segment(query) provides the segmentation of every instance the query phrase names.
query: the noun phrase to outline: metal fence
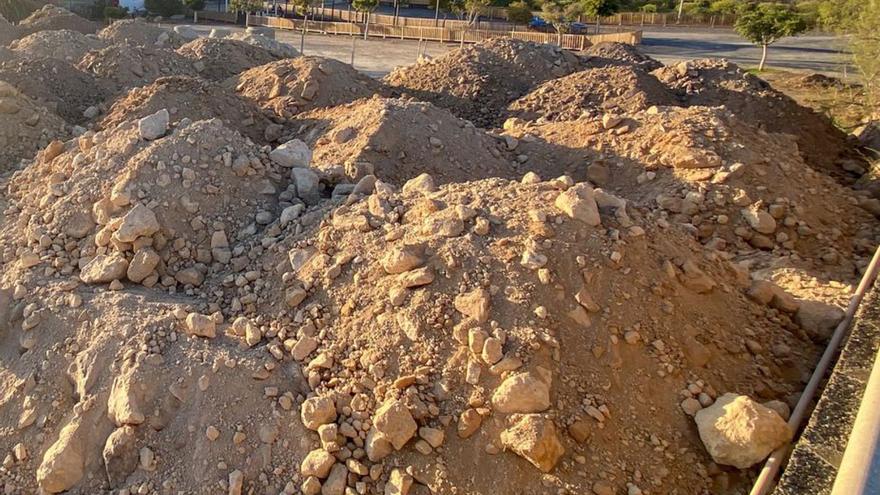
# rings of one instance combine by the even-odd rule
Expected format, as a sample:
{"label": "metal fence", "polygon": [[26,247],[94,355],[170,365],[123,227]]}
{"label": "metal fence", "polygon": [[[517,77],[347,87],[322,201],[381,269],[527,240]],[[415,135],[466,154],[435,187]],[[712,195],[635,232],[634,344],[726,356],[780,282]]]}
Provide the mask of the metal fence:
{"label": "metal fence", "polygon": [[[542,43],[556,44],[559,40],[557,34],[525,31],[508,31],[481,29],[464,29],[444,27],[424,27],[398,26],[370,23],[367,34],[371,37],[457,43],[477,43],[491,38],[506,37]],[[309,21],[276,17],[248,16],[246,25],[268,27],[280,29],[294,30],[327,34],[364,36],[365,24],[351,22]],[[638,45],[641,41],[641,30],[597,35],[562,35],[561,46],[566,49],[581,50],[600,42],[611,41]]]}

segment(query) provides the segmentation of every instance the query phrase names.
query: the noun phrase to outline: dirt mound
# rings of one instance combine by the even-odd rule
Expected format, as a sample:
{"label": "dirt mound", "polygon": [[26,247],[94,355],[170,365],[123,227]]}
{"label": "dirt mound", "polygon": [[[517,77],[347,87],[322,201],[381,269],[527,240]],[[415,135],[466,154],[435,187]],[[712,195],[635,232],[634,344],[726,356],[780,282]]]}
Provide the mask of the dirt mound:
{"label": "dirt mound", "polygon": [[687,226],[700,241],[714,249],[757,261],[792,255],[805,268],[824,277],[836,279],[853,277],[868,263],[878,233],[876,219],[860,207],[855,194],[807,165],[800,156],[793,136],[764,132],[721,107],[654,107],[648,111],[622,116],[540,126],[515,128],[511,133],[522,139],[526,133],[536,137],[531,142],[523,139],[522,150],[539,164],[554,156],[559,165],[585,163],[589,166],[580,169],[581,176],[640,205],[650,206],[666,217]]}
{"label": "dirt mound", "polygon": [[383,80],[400,94],[409,95],[448,109],[457,116],[469,120],[479,127],[490,127],[499,124],[499,115],[508,104],[525,94],[539,84],[586,68],[580,58],[568,51],[560,49],[556,46],[499,38],[453,50],[434,59],[394,70]]}
{"label": "dirt mound", "polygon": [[24,35],[46,30],[70,30],[79,32],[83,34],[92,34],[96,32],[98,28],[97,24],[73,13],[66,9],[49,4],[34,12],[19,23],[19,31]]}
{"label": "dirt mound", "polygon": [[676,101],[671,92],[652,75],[630,66],[611,66],[613,67],[591,69],[574,73],[542,84],[526,95],[510,104],[507,111],[510,116],[528,120],[542,119],[547,121],[574,120],[586,114],[602,114],[606,112],[636,112],[654,105],[675,105]]}
{"label": "dirt mound", "polygon": [[314,147],[313,164],[330,174],[341,167],[349,178],[358,179],[365,174],[374,174],[382,180],[399,185],[422,173],[431,173],[438,182],[458,181],[468,177],[512,177],[521,175],[520,164],[503,139],[492,136],[444,110],[427,103],[376,97],[357,101],[348,105],[312,111],[301,115],[298,120],[305,123],[299,132],[306,142]]}
{"label": "dirt mound", "polygon": [[587,62],[591,65],[597,65],[601,66],[612,65],[626,65],[633,66],[648,72],[664,67],[662,63],[644,54],[635,46],[630,44],[614,42],[602,42],[591,46],[584,51],[589,57]]}
{"label": "dirt mound", "polygon": [[[342,206],[323,200],[283,226],[279,220],[253,222],[255,211],[275,212],[282,206],[251,177],[239,177],[223,166],[199,167],[227,150],[242,153],[242,141],[218,125],[200,122],[144,146],[130,129],[84,139],[53,160],[42,161],[13,179],[10,190],[19,217],[16,237],[41,263],[25,271],[16,258],[0,276],[6,299],[30,310],[10,313],[3,349],[27,350],[0,372],[13,391],[4,397],[4,422],[31,425],[29,418],[51,410],[41,431],[53,440],[36,443],[29,433],[0,439],[0,447],[10,450],[21,441],[31,455],[10,467],[18,490],[36,492],[35,470],[42,488],[91,492],[171,479],[175,490],[192,491],[221,480],[248,490],[260,484],[292,493],[299,484],[339,491],[358,483],[369,494],[403,483],[436,493],[588,492],[592,487],[659,486],[700,494],[727,479],[726,470],[707,473],[708,458],[680,401],[709,405],[717,395],[733,390],[762,398],[792,401],[816,351],[785,313],[753,303],[742,292],[742,272],[720,258],[702,253],[680,230],[658,228],[655,219],[632,208],[631,217],[604,210],[593,227],[563,213],[555,204],[569,184],[566,180],[522,184],[496,179],[430,188],[423,180],[399,193],[379,183],[371,197]],[[140,265],[149,252],[159,257],[147,285],[159,280],[155,289],[71,283],[71,274],[89,277],[97,259]],[[204,278],[196,287],[169,294],[181,272],[200,263]],[[31,215],[51,183],[67,185],[69,191],[39,215]],[[148,208],[152,233],[124,243]],[[42,361],[41,376],[59,376],[28,388],[24,376]],[[187,181],[164,187],[156,182],[178,170]],[[69,251],[40,248],[39,238],[70,245]],[[99,226],[64,216],[68,211],[99,219]],[[233,261],[210,259],[224,250],[239,253]],[[644,309],[635,313],[620,306],[637,299]],[[591,451],[601,444],[604,453],[583,466]],[[44,359],[62,341],[59,359]],[[472,469],[506,476],[472,476]],[[60,470],[74,459],[77,470]],[[208,473],[192,466],[217,466]],[[258,153],[249,162],[267,163]],[[256,176],[271,177],[269,167]]]}
{"label": "dirt mound", "polygon": [[100,123],[101,129],[112,129],[124,122],[141,118],[165,109],[169,111],[172,123],[176,123],[185,118],[191,121],[208,120],[216,118],[221,119],[228,128],[235,130],[257,142],[266,142],[266,128],[273,125],[260,108],[230,92],[220,85],[200,79],[182,76],[163,77],[149,85],[130,90],[125,96],[118,98]]}
{"label": "dirt mound", "polygon": [[242,41],[212,38],[200,38],[184,45],[177,50],[178,54],[192,61],[202,77],[218,81],[237,75],[249,69],[276,61],[278,58],[269,51]]}
{"label": "dirt mound", "polygon": [[328,58],[307,56],[294,59],[281,60],[253,68],[229,79],[227,86],[233,89],[243,97],[251,100],[283,117],[288,118],[310,109],[336,106],[385,92],[381,83],[357,71],[347,64]]}
{"label": "dirt mound", "polygon": [[794,100],[775,90],[764,81],[744,71],[730,61],[714,59],[700,59],[682,63],[661,69],[654,73],[660,80],[678,93],[688,105],[716,106],[723,105],[741,119],[768,131],[788,133],[796,137],[798,147],[802,156],[807,163],[819,169],[840,175],[842,171],[837,163],[848,148],[845,134],[834,126],[828,118],[798,104]]}
{"label": "dirt mound", "polygon": [[171,50],[120,43],[88,54],[80,61],[77,67],[92,74],[116,93],[129,89],[149,84],[161,77],[177,75],[184,76],[198,76],[192,62]]}
{"label": "dirt mound", "polygon": [[29,159],[55,139],[66,139],[69,133],[66,125],[62,119],[32,101],[8,83],[0,81],[0,148],[0,176],[14,168],[23,159]]}
{"label": "dirt mound", "polygon": [[142,19],[127,19],[114,22],[99,32],[98,37],[110,43],[126,43],[144,46],[176,49],[187,42],[182,37],[173,31],[147,22]]}
{"label": "dirt mound", "polygon": [[91,74],[84,72],[61,60],[45,58],[17,58],[0,64],[0,80],[4,80],[14,85],[20,90],[69,122],[75,124],[85,122],[84,111],[90,107],[97,105],[104,101],[109,92]]}
{"label": "dirt mound", "polygon": [[105,47],[106,43],[91,36],[84,35],[80,32],[69,30],[56,30],[54,31],[40,31],[18,40],[10,44],[10,48],[25,57],[40,58],[55,58],[73,64],[78,63],[86,53],[92,50],[97,50]]}
{"label": "dirt mound", "polygon": [[254,34],[241,31],[229,35],[226,39],[242,41],[251,45],[267,50],[279,59],[284,58],[295,58],[301,54],[293,46],[262,35]]}

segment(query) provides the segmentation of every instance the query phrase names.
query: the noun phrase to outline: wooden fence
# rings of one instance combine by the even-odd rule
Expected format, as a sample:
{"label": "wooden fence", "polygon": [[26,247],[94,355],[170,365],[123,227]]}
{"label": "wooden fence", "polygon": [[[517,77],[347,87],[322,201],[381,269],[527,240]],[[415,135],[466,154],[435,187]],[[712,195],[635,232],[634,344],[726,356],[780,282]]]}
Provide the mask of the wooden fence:
{"label": "wooden fence", "polygon": [[[460,29],[445,27],[424,27],[396,26],[380,24],[369,24],[368,36],[382,38],[409,39],[455,43],[475,43],[492,38],[507,37],[535,42],[556,44],[558,40],[557,34],[525,31],[507,31],[476,29]],[[248,16],[247,25],[293,30],[327,34],[364,36],[365,25],[351,22],[309,21],[276,17]],[[599,42],[612,41],[633,44],[640,44],[642,31],[633,31],[595,35],[563,35],[561,46],[566,49],[581,50]]]}

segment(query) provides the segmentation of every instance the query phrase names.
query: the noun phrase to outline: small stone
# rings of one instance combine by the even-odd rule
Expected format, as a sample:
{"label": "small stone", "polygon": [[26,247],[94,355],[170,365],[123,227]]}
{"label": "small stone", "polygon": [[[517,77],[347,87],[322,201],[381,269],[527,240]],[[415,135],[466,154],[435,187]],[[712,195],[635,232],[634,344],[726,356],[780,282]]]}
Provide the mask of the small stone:
{"label": "small stone", "polygon": [[384,490],[384,495],[408,495],[414,481],[413,477],[405,471],[401,469],[394,469],[390,474]]}
{"label": "small stone", "polygon": [[295,168],[293,167],[305,168],[309,167],[312,159],[312,152],[303,140],[293,139],[282,144],[270,152],[269,156],[270,160],[283,167],[288,168]]}
{"label": "small stone", "polygon": [[201,337],[212,338],[216,337],[216,322],[211,317],[196,313],[189,313],[186,318],[185,330],[187,334]]}
{"label": "small stone", "polygon": [[700,437],[709,454],[716,463],[733,466],[742,469],[746,469],[762,461],[773,451],[791,440],[792,432],[785,421],[773,410],[762,405],[745,396],[728,393],[718,398],[714,404],[696,413],[695,419]]}
{"label": "small stone", "polygon": [[327,424],[335,420],[337,416],[336,406],[332,398],[326,396],[310,397],[304,401],[301,407],[301,418],[305,427],[312,430],[316,430],[322,425]]}
{"label": "small stone", "polygon": [[457,295],[454,301],[455,309],[466,316],[472,318],[480,323],[484,323],[489,320],[490,300],[490,294],[485,288],[479,288],[464,294]]}
{"label": "small stone", "polygon": [[109,283],[124,278],[127,272],[129,264],[125,257],[117,253],[109,255],[100,254],[96,256],[84,266],[80,274],[80,279],[85,283],[91,284],[104,283]]}
{"label": "small stone", "polygon": [[594,196],[593,189],[588,184],[582,183],[570,188],[559,194],[554,203],[557,208],[569,217],[580,221],[590,226],[597,226],[601,224],[601,219],[599,213],[598,205]]}
{"label": "small stone", "polygon": [[331,469],[336,462],[335,456],[323,449],[315,449],[308,453],[301,463],[300,470],[301,475],[305,477],[312,476],[323,479],[329,475]]}
{"label": "small stone", "polygon": [[385,402],[377,409],[373,417],[373,423],[375,428],[379,432],[393,445],[396,450],[400,450],[413,436],[416,432],[418,427],[409,410],[404,403],[396,399],[392,399]]}
{"label": "small stone", "polygon": [[535,413],[544,411],[550,407],[550,386],[529,372],[517,374],[509,377],[502,382],[492,395],[492,404],[499,413]]}
{"label": "small stone", "polygon": [[421,266],[425,261],[416,248],[409,246],[393,249],[384,256],[381,262],[383,269],[389,274],[400,274],[414,269]]}
{"label": "small stone", "polygon": [[543,472],[548,473],[552,470],[564,454],[565,450],[557,435],[555,426],[552,421],[537,414],[525,414],[515,424],[501,433],[501,441],[503,446],[523,457]]}
{"label": "small stone", "polygon": [[166,108],[155,113],[146,117],[141,118],[138,122],[138,130],[141,138],[147,140],[154,140],[164,136],[168,129],[170,115]]}

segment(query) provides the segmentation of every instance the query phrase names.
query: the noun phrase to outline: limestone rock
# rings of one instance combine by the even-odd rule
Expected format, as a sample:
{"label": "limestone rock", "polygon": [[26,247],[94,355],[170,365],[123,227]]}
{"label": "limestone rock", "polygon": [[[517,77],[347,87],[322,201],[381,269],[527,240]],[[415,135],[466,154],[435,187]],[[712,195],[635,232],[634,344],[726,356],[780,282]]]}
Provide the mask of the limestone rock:
{"label": "limestone rock", "polygon": [[301,418],[305,427],[316,431],[322,425],[327,424],[335,420],[337,416],[336,406],[332,398],[325,396],[306,398],[301,407]]}
{"label": "limestone rock", "polygon": [[115,430],[106,440],[102,453],[107,477],[111,487],[115,487],[123,483],[132,472],[137,468],[139,457],[136,441],[136,428],[127,425]]}
{"label": "limestone rock", "polygon": [[129,263],[122,255],[115,253],[110,255],[97,255],[83,267],[80,276],[82,281],[90,284],[107,283],[124,278],[126,276]]}
{"label": "limestone rock", "polygon": [[777,226],[776,221],[771,214],[755,205],[752,206],[741,211],[742,215],[749,225],[756,231],[763,234],[771,234],[775,232]]}
{"label": "limestone rock", "polygon": [[535,413],[544,411],[550,407],[550,388],[548,384],[530,373],[526,372],[510,376],[502,382],[492,395],[492,404],[499,413]]}
{"label": "limestone rock", "polygon": [[118,230],[115,233],[113,238],[120,242],[127,243],[134,242],[137,238],[151,236],[160,229],[158,221],[153,211],[144,205],[138,204],[131,209],[123,218]]}
{"label": "limestone rock", "polygon": [[708,452],[716,463],[733,466],[742,469],[749,468],[766,458],[772,451],[790,441],[792,433],[786,422],[774,411],[754,401],[750,397],[728,393],[716,399],[714,404],[697,412],[695,418],[700,437]]}
{"label": "limestone rock", "polygon": [[413,436],[416,432],[418,427],[409,410],[404,403],[398,400],[393,399],[385,402],[377,409],[374,415],[374,427],[393,445],[396,450],[400,450]]}
{"label": "limestone rock", "polygon": [[50,494],[58,493],[68,490],[81,480],[84,474],[85,462],[84,444],[80,436],[82,425],[82,418],[78,417],[62,428],[56,441],[46,451],[36,473],[37,482],[42,490]]}
{"label": "limestone rock", "polygon": [[316,205],[320,200],[320,180],[317,174],[309,168],[293,168],[291,171],[291,178],[296,190],[297,196],[309,205]]}
{"label": "limestone rock", "polygon": [[154,140],[164,136],[168,129],[169,119],[170,117],[167,109],[163,109],[153,114],[142,118],[138,122],[138,129],[140,137],[146,140]]}
{"label": "limestone rock", "polygon": [[810,336],[814,340],[818,342],[822,342],[828,339],[846,314],[838,307],[817,301],[807,300],[801,300],[795,315],[795,322],[803,328]]}
{"label": "limestone rock", "polygon": [[336,461],[335,457],[328,452],[322,449],[316,449],[308,453],[301,463],[300,472],[304,477],[313,476],[323,479],[327,477]]}
{"label": "limestone rock", "polygon": [[269,157],[272,161],[283,167],[290,168],[298,167],[303,168],[309,167],[312,157],[312,152],[303,140],[293,139],[282,144],[270,152]]}
{"label": "limestone rock", "polygon": [[397,274],[406,272],[421,266],[424,262],[423,258],[415,247],[411,246],[400,247],[393,249],[386,254],[381,261],[383,269],[389,274]]}
{"label": "limestone rock", "polygon": [[594,196],[592,187],[588,184],[582,183],[569,188],[558,195],[554,203],[556,207],[569,217],[583,222],[588,225],[593,226],[597,226],[601,224],[601,220],[597,203]]}
{"label": "limestone rock", "polygon": [[479,288],[470,292],[456,296],[454,303],[455,308],[461,313],[481,323],[488,322],[490,305],[490,296],[488,291],[483,288]]}
{"label": "limestone rock", "polygon": [[419,193],[426,194],[438,190],[431,175],[426,173],[423,173],[416,177],[407,181],[402,188],[402,193],[408,195],[408,194]]}
{"label": "limestone rock", "polygon": [[558,437],[554,423],[550,420],[538,414],[528,414],[522,416],[515,424],[501,433],[501,441],[503,446],[526,459],[543,472],[548,473],[552,470],[566,451]]}
{"label": "limestone rock", "polygon": [[127,277],[131,282],[139,283],[148,277],[156,268],[160,261],[160,257],[152,248],[146,248],[138,251],[133,257],[127,269]]}
{"label": "limestone rock", "polygon": [[185,329],[187,334],[201,337],[212,338],[216,337],[216,324],[212,318],[208,316],[196,313],[191,313],[187,315]]}

